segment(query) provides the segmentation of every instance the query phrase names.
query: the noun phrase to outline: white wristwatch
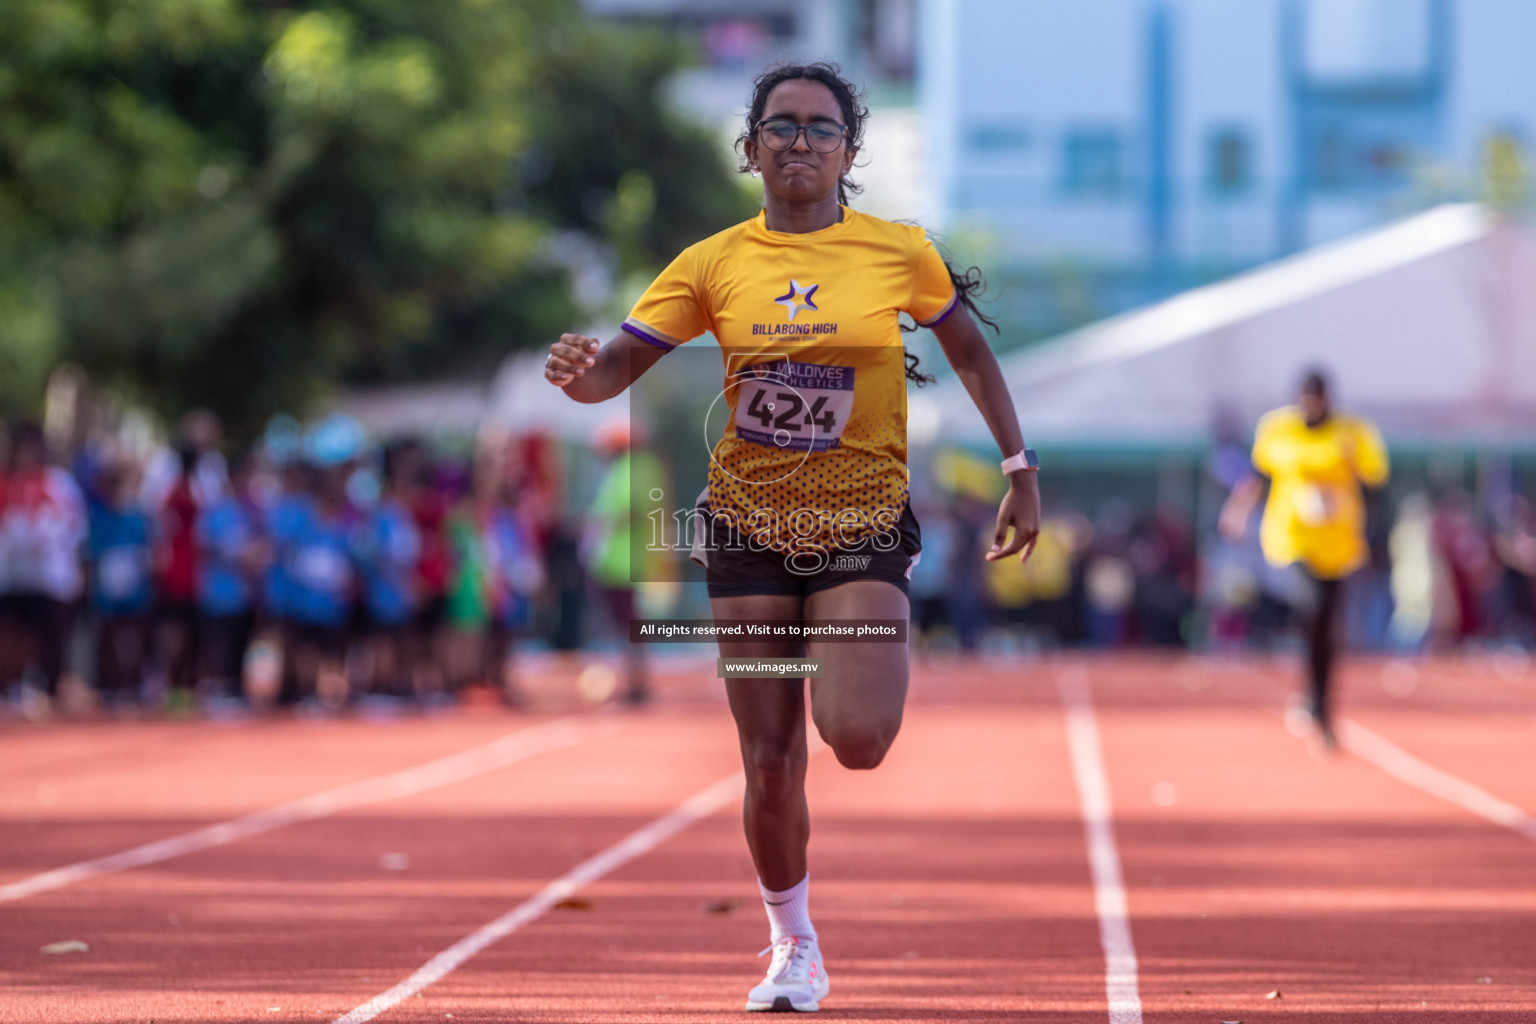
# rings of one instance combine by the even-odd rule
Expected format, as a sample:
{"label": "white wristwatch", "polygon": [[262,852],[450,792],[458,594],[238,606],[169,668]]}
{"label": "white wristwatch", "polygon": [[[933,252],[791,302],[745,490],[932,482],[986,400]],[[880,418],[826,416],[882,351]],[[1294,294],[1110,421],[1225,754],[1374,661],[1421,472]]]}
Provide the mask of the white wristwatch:
{"label": "white wristwatch", "polygon": [[1006,475],[1019,470],[1039,471],[1040,465],[1038,456],[1034,449],[1026,446],[1018,453],[1004,460],[1000,464],[1002,472]]}

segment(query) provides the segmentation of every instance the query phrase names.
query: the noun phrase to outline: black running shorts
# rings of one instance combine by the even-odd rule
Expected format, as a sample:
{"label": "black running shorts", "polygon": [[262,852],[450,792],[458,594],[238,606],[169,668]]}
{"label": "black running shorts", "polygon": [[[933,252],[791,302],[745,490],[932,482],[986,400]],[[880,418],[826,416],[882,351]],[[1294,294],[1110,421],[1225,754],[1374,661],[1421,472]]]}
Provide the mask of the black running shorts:
{"label": "black running shorts", "polygon": [[921,555],[920,525],[908,504],[903,510],[894,528],[878,537],[869,538],[853,548],[835,548],[822,555],[791,557],[750,543],[732,528],[712,522],[707,506],[701,500],[695,517],[690,558],[705,568],[709,596],[788,595],[803,597],[849,582],[864,580],[887,581],[908,594],[911,574]]}

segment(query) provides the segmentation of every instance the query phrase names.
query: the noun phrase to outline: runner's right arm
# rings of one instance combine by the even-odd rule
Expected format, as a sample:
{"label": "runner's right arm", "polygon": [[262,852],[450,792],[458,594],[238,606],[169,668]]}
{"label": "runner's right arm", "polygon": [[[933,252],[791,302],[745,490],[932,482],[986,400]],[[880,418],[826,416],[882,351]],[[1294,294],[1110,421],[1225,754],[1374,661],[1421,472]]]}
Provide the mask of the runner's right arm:
{"label": "runner's right arm", "polygon": [[1245,536],[1251,516],[1264,494],[1264,480],[1256,474],[1250,474],[1236,484],[1223,505],[1218,518],[1218,531],[1227,540],[1238,540]]}
{"label": "runner's right arm", "polygon": [[1228,540],[1238,541],[1246,534],[1249,522],[1254,511],[1265,497],[1266,482],[1274,473],[1276,416],[1282,411],[1276,411],[1261,418],[1256,428],[1254,441],[1250,456],[1253,470],[1235,484],[1223,505],[1218,518],[1218,532]]}
{"label": "runner's right arm", "polygon": [[623,332],[602,347],[596,338],[574,334],[564,334],[552,345],[545,366],[545,379],[564,390],[574,400],[585,403],[601,402],[619,395],[666,354],[666,350],[645,342],[627,332]]}

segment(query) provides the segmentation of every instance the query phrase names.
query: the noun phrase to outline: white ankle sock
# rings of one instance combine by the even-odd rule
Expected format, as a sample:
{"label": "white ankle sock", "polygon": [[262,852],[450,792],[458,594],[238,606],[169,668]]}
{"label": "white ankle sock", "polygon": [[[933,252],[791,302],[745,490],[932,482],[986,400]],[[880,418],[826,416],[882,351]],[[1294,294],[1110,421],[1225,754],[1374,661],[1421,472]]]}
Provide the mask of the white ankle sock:
{"label": "white ankle sock", "polygon": [[808,909],[809,874],[796,885],[781,892],[770,891],[759,880],[759,886],[771,927],[771,941],[775,942],[785,935],[814,939],[818,938],[811,922]]}

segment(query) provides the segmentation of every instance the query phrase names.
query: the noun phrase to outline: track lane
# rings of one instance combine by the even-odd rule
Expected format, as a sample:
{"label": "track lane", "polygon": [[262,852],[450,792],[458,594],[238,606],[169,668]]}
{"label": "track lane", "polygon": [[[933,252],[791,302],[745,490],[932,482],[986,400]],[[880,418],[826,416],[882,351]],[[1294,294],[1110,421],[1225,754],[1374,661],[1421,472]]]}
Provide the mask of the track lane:
{"label": "track lane", "polygon": [[567,716],[531,725],[489,742],[389,774],[360,779],[295,800],[92,859],[68,864],[0,886],[0,903],[11,902],[120,871],[143,867],[358,807],[395,800],[440,787],[580,742],[592,733],[609,733],[617,726],[616,720],[596,721]]}
{"label": "track lane", "polygon": [[[554,721],[557,716],[539,715],[514,720],[501,716],[382,724],[353,720],[312,722],[287,720],[235,731],[189,723],[174,723],[170,733],[154,732],[182,740],[160,756],[129,757],[120,763],[75,764],[19,784],[12,779],[0,784],[0,885],[13,885],[39,873],[103,857],[311,797],[328,790],[403,771]],[[103,728],[104,739],[139,726],[125,723]]]}
{"label": "track lane", "polygon": [[[89,887],[59,890],[11,905],[0,941],[0,987],[7,991],[6,1010],[18,1020],[57,1021],[53,1007],[64,996],[78,1019],[184,1021],[335,1018],[421,964],[423,958],[485,921],[488,907],[504,908],[525,899],[580,860],[606,847],[736,761],[733,739],[662,712],[637,717],[602,743],[571,746],[504,769],[409,797],[301,824],[100,881]],[[38,947],[63,937],[90,942],[91,954],[65,957],[39,956]],[[406,870],[388,870],[381,855],[404,854]]]}
{"label": "track lane", "polygon": [[[987,662],[916,670],[907,727],[877,773],[847,773],[825,757],[812,766],[814,908],[835,984],[826,1012],[861,1020],[1015,1020],[1105,1024],[1104,965],[1054,674],[1086,670],[1093,684],[1148,1022],[1202,1020],[1399,1021],[1494,1024],[1536,1016],[1531,844],[1346,756],[1320,765],[1279,724],[1276,696],[1239,683],[1230,667],[1178,658],[1072,659],[1009,665]],[[60,1020],[54,1007],[65,998],[73,1020],[331,1020],[418,968],[427,958],[653,818],[736,760],[730,719],[698,681],[674,685],[667,712],[636,717],[634,734],[393,803],[387,809],[344,813],[0,909],[28,914],[23,936],[1,932],[0,1020]],[[553,910],[379,1019],[584,1021],[741,1020],[737,1005],[763,965],[752,958],[766,933],[735,815],[721,812],[583,890],[591,909]],[[1522,769],[1517,718],[1480,709],[1470,690],[1428,668],[1407,701],[1349,677],[1345,709],[1434,765],[1465,755],[1459,773],[1518,804],[1525,784],[1493,779]],[[38,957],[36,945],[74,936],[94,942],[89,956]],[[407,853],[408,871],[383,870],[383,852]],[[1173,804],[1152,799],[1159,782],[1175,784]],[[1286,684],[1288,663],[1257,663]],[[390,744],[426,722],[381,732]],[[738,900],[730,913],[706,913],[719,900]]]}
{"label": "track lane", "polygon": [[[813,760],[807,780],[812,813],[812,910],[825,951],[833,989],[821,1011],[838,1019],[881,1021],[1064,1021],[1070,1024],[1105,1024],[1104,967],[1059,702],[1054,701],[1037,708],[913,706],[887,761],[872,773],[849,772],[825,756]],[[591,911],[551,914],[485,951],[422,996],[423,1008],[380,1020],[511,1020],[541,1022],[739,1021],[746,990],[761,977],[767,930],[736,815],[717,814],[587,889]]]}
{"label": "track lane", "polygon": [[[1443,800],[1489,822],[1536,841],[1536,774],[1530,770],[1531,738],[1536,732],[1536,715],[1521,714],[1531,707],[1500,689],[1468,694],[1477,685],[1464,666],[1415,666],[1396,660],[1361,659],[1343,665],[1336,702],[1339,738],[1344,752],[1362,759],[1402,783]],[[1252,673],[1252,680],[1263,689],[1258,698],[1279,710],[1284,686],[1273,669]],[[1411,672],[1408,688],[1403,687],[1405,671]]]}
{"label": "track lane", "polygon": [[[1100,695],[1100,717],[1112,785],[1126,797],[1118,829],[1141,965],[1145,1020],[1251,1020],[1283,1014],[1288,1021],[1504,1021],[1536,1013],[1536,969],[1532,968],[1536,865],[1527,840],[1402,783],[1357,757],[1342,756],[1320,764],[1282,727],[1273,690],[1242,688],[1255,702],[1248,706],[1191,702],[1166,687],[1167,711],[1148,712],[1145,693],[1129,695],[1124,704]],[[1212,665],[1213,676],[1192,692],[1229,686],[1233,678]],[[1104,688],[1112,694],[1126,683],[1111,677]],[[1464,739],[1476,721],[1458,721]]]}

